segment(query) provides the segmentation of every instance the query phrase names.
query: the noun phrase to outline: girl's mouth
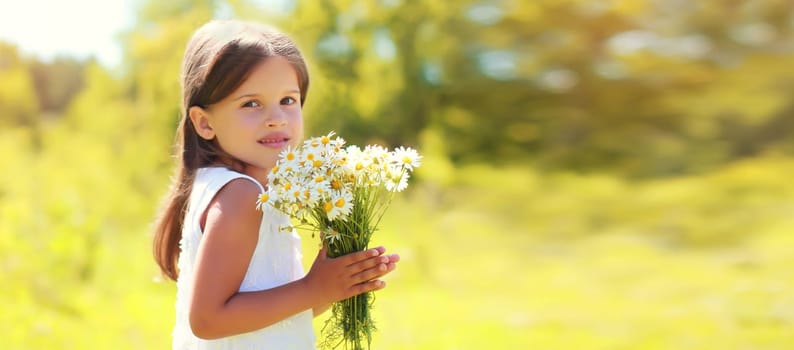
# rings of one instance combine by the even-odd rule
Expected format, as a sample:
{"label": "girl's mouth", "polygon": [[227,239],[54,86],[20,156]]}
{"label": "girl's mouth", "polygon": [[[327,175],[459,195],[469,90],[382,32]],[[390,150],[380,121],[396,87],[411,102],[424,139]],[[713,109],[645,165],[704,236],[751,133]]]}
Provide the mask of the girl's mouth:
{"label": "girl's mouth", "polygon": [[258,140],[257,142],[262,145],[266,147],[273,148],[281,148],[288,144],[291,138],[281,135],[270,135],[265,137]]}

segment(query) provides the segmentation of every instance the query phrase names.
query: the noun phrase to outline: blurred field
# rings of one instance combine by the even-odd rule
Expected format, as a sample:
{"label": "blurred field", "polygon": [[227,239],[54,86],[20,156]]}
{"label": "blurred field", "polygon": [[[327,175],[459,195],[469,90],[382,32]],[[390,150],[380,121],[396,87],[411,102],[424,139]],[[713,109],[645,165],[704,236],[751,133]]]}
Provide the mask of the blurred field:
{"label": "blurred field", "polygon": [[[380,329],[374,341],[375,349],[524,349],[787,349],[794,341],[794,272],[790,267],[794,262],[794,189],[787,177],[794,169],[794,160],[770,157],[737,163],[710,174],[653,181],[628,181],[607,176],[564,173],[540,174],[528,167],[500,168],[473,166],[455,169],[436,166],[431,159],[412,188],[396,200],[375,240],[404,257],[398,270],[388,279],[389,287],[378,294],[375,312]],[[93,272],[76,269],[89,251],[90,243],[72,236],[80,233],[57,225],[33,238],[14,228],[15,208],[25,208],[20,198],[48,202],[46,190],[36,196],[14,197],[13,190],[42,188],[17,173],[12,177],[18,186],[3,187],[0,253],[5,286],[0,293],[0,299],[9,300],[0,316],[4,326],[0,333],[5,349],[156,349],[168,347],[173,319],[174,283],[154,280],[157,273],[149,253],[148,224],[142,220],[129,227],[93,227],[102,233],[94,244]],[[85,231],[104,203],[89,203],[83,219]],[[305,263],[310,264],[318,242],[305,236]],[[152,208],[127,208],[144,214]],[[324,318],[316,319],[318,333]]]}
{"label": "blurred field", "polygon": [[541,176],[527,169],[466,168],[457,173],[454,188],[436,199],[417,189],[391,213],[384,242],[404,252],[406,261],[379,302],[379,318],[383,327],[378,348],[474,349],[485,348],[525,349],[784,349],[794,342],[794,298],[790,292],[794,275],[789,266],[794,260],[791,188],[784,174],[791,172],[792,161],[769,159],[741,163],[706,176],[650,182],[630,183],[607,177],[564,174]]}

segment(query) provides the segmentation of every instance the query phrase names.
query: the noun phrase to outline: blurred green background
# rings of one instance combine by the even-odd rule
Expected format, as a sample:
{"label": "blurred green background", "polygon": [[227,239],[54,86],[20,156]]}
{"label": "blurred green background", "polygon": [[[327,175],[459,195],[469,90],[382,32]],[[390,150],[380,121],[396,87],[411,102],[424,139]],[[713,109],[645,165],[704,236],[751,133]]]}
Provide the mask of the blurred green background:
{"label": "blurred green background", "polygon": [[[151,255],[150,226],[167,187],[173,164],[172,142],[179,111],[179,64],[188,35],[208,19],[233,17],[269,22],[292,35],[308,58],[312,82],[304,112],[309,136],[335,130],[353,144],[413,145],[426,157],[407,192],[399,195],[374,240],[404,257],[398,270],[388,278],[389,287],[378,294],[374,312],[380,329],[373,343],[376,349],[787,349],[794,343],[794,124],[794,14],[789,0],[724,1],[640,0],[548,0],[170,1],[138,0],[132,25],[116,36],[123,49],[119,65],[110,68],[93,59],[64,56],[46,59],[26,54],[10,43],[0,44],[0,142],[4,169],[0,174],[0,341],[4,349],[169,349],[176,286],[160,279]],[[305,264],[310,264],[318,242],[308,236],[304,239]]]}

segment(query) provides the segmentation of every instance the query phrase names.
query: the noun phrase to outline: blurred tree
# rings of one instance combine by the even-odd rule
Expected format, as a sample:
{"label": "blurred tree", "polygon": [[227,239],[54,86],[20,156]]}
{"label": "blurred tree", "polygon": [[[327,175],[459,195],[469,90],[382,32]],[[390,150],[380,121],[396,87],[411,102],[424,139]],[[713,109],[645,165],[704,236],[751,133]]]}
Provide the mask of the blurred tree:
{"label": "blurred tree", "polygon": [[[609,1],[543,0],[528,2],[466,0],[444,3],[427,0],[265,1],[184,0],[168,2],[142,1],[136,25],[122,36],[125,58],[121,70],[91,89],[106,89],[102,84],[112,84],[116,93],[85,105],[118,105],[114,113],[130,116],[113,127],[93,125],[96,135],[116,144],[127,142],[117,136],[119,128],[154,141],[153,149],[169,145],[179,116],[179,65],[184,45],[191,32],[209,19],[235,17],[273,22],[296,38],[311,64],[312,84],[306,112],[310,134],[335,129],[354,143],[420,144],[419,135],[426,131],[448,144],[443,148],[454,162],[484,161],[492,163],[531,161],[540,167],[575,169],[609,169],[634,175],[661,175],[704,170],[737,158],[769,152],[794,153],[792,86],[794,71],[787,62],[794,47],[793,22],[788,0],[758,0],[747,2],[703,1],[695,3],[676,1]],[[5,124],[36,125],[40,112],[63,109],[75,91],[92,84],[82,76],[86,63],[61,58],[52,63],[21,61],[14,47],[2,46],[0,110]],[[158,170],[171,168],[168,158],[156,159]]]}
{"label": "blurred tree", "polygon": [[182,0],[166,2],[150,1],[141,3],[140,13],[133,28],[122,36],[124,51],[124,60],[125,74],[122,82],[126,100],[130,101],[134,110],[134,130],[151,142],[152,166],[160,171],[170,171],[172,164],[168,154],[180,116],[180,79],[181,60],[187,40],[194,30],[213,17],[213,13],[221,8],[222,1],[197,1]]}
{"label": "blurred tree", "polygon": [[33,80],[29,72],[25,63],[21,58],[15,46],[9,45],[4,43],[0,43],[0,114],[0,126],[18,126],[35,127],[38,123],[39,119],[38,106]]}
{"label": "blurred tree", "polygon": [[67,57],[56,57],[53,61],[49,63],[33,59],[29,64],[30,75],[32,75],[39,107],[43,112],[56,113],[64,111],[75,94],[82,90],[84,83],[84,72],[87,62]]}
{"label": "blurred tree", "polygon": [[[83,103],[82,111],[69,113],[73,121],[119,148],[134,147],[119,134],[150,140],[151,154],[170,145],[179,113],[179,65],[184,45],[191,32],[209,19],[235,17],[273,22],[297,39],[309,61],[313,79],[305,112],[310,134],[334,129],[353,142],[420,145],[419,135],[426,132],[447,145],[443,149],[454,162],[484,161],[492,163],[532,161],[539,167],[574,169],[608,169],[634,175],[662,175],[703,170],[736,158],[768,152],[794,152],[791,89],[794,73],[787,63],[794,45],[787,1],[763,0],[741,3],[712,0],[694,3],[645,0],[592,2],[568,0],[544,0],[525,2],[467,0],[445,3],[424,0],[279,1],[208,0],[196,2],[183,0],[165,3],[152,1],[142,2],[135,26],[122,36],[124,60],[121,71],[99,82],[83,81],[96,100]],[[78,62],[56,62],[48,66],[33,64],[33,85],[44,110],[63,104],[65,86],[77,86]],[[26,105],[30,98],[7,98],[11,93],[3,93],[3,103],[14,104],[5,120],[24,120],[37,116],[36,105]],[[127,117],[102,123],[89,122],[92,106],[115,106],[111,113]],[[24,86],[30,76],[4,68],[16,85]],[[171,169],[168,157],[155,156],[151,163],[160,170]],[[32,89],[3,87],[18,95]],[[112,96],[98,94],[99,89],[114,92]]]}
{"label": "blurred tree", "polygon": [[[235,2],[239,14],[275,21],[298,38],[316,67],[314,97],[309,99],[310,125],[318,130],[336,129],[354,141],[379,140],[392,144],[416,142],[420,129],[435,129],[449,142],[448,151],[455,161],[511,162],[532,159],[540,166],[580,169],[606,168],[639,175],[662,175],[709,168],[735,158],[772,149],[791,150],[791,134],[776,128],[790,121],[791,93],[786,92],[794,73],[783,65],[793,51],[792,19],[787,1],[763,0],[748,2],[613,1],[597,2],[546,0],[527,2],[489,1],[358,1],[290,2],[265,16],[261,5]],[[753,73],[755,90],[763,106],[736,108],[746,100],[715,91],[738,91],[748,87],[738,80],[724,81],[737,68]],[[712,108],[695,117],[684,102],[690,99]]]}

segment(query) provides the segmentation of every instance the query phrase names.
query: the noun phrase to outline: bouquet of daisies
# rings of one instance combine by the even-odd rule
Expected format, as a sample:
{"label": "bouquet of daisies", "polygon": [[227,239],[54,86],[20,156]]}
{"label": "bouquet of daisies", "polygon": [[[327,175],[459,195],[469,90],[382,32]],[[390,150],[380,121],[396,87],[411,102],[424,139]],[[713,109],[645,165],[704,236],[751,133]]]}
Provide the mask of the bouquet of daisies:
{"label": "bouquet of daisies", "polygon": [[[260,196],[257,206],[270,205],[294,218],[304,227],[316,232],[322,232],[321,239],[327,244],[329,257],[336,257],[368,248],[371,237],[390,202],[394,193],[406,189],[411,171],[420,165],[421,158],[416,151],[410,148],[400,147],[392,151],[377,145],[369,145],[362,149],[355,145],[345,146],[345,141],[331,133],[327,135],[306,140],[301,147],[284,149],[268,177],[268,190]],[[334,348],[343,345],[347,349],[363,349],[364,340],[369,348],[374,327],[370,314],[372,295],[370,291],[333,304],[331,317],[323,328],[324,340],[321,345]]]}

